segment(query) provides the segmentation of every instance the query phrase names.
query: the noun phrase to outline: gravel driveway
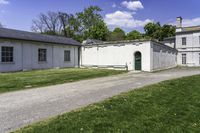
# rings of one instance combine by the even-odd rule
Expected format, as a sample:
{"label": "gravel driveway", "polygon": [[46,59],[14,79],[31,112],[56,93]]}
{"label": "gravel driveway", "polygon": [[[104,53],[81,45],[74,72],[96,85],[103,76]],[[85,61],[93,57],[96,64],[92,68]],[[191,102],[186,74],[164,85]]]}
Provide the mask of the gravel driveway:
{"label": "gravel driveway", "polygon": [[200,69],[196,69],[180,68],[182,69],[175,68],[177,69],[172,69],[155,73],[140,73],[128,72],[130,73],[115,76],[100,78],[93,79],[59,85],[52,86],[20,91],[0,94],[0,132],[9,132],[32,123],[35,122],[46,119],[50,117],[70,111],[74,109],[82,107],[95,102],[101,101],[107,98],[118,94],[124,92],[140,87],[147,85],[153,84],[161,81],[180,77],[193,75],[200,74]]}

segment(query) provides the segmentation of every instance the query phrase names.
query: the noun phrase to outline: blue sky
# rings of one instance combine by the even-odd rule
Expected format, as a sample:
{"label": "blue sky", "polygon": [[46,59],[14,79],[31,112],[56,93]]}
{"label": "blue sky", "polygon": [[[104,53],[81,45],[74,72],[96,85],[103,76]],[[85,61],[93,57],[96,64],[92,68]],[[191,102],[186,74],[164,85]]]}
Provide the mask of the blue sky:
{"label": "blue sky", "polygon": [[85,8],[91,5],[96,5],[103,9],[102,16],[104,17],[105,21],[110,29],[112,29],[115,27],[121,27],[126,31],[130,31],[136,29],[142,31],[144,25],[151,21],[157,22],[158,21],[162,23],[160,24],[171,23],[175,24],[175,20],[177,16],[182,16],[184,19],[184,23],[183,21],[184,26],[200,25],[200,10],[199,6],[200,4],[200,0],[134,0],[75,0],[0,0],[0,21],[5,27],[17,29],[30,31],[32,22],[32,19],[36,18],[41,12],[45,13],[49,11],[64,11],[68,13],[74,13],[82,11]]}

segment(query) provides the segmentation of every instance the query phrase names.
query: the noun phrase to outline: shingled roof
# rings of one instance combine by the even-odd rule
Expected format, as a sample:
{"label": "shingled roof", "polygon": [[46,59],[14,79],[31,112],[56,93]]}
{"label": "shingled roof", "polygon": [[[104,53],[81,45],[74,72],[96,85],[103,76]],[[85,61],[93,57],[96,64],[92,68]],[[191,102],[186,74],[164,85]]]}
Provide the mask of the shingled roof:
{"label": "shingled roof", "polygon": [[71,38],[62,37],[56,36],[47,35],[36,33],[24,31],[17,30],[4,28],[0,28],[0,38],[7,39],[12,39],[21,40],[30,41],[41,42],[57,44],[72,45],[79,46],[82,44],[76,41]]}

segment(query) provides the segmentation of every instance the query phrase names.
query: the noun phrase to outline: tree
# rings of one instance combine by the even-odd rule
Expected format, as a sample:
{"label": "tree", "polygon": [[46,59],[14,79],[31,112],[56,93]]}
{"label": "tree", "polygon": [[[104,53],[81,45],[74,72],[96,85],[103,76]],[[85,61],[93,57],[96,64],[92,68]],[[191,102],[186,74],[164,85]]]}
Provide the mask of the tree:
{"label": "tree", "polygon": [[33,20],[32,23],[32,30],[36,32],[39,32],[45,34],[45,33],[48,34],[55,35],[60,34],[62,30],[61,29],[61,25],[59,21],[59,17],[58,13],[53,12],[49,12],[46,14],[41,13],[38,17],[38,18]]}
{"label": "tree", "polygon": [[161,29],[160,23],[159,22],[157,23],[147,23],[149,24],[145,25],[144,29],[145,31],[145,35],[153,39],[158,39],[159,40],[160,39]]}
{"label": "tree", "polygon": [[103,19],[100,13],[103,10],[97,6],[91,6],[85,9],[83,10],[85,11],[76,14],[77,16],[78,21],[80,25],[79,30],[81,34],[82,34],[84,39],[88,39],[87,38],[92,36],[92,32],[95,26],[99,25],[100,24],[104,23]]}
{"label": "tree", "polygon": [[147,26],[146,24],[144,28],[145,32],[145,36],[148,37],[153,38],[151,39],[156,39],[160,41],[161,41],[166,37],[170,37],[175,35],[175,26],[169,25],[165,25],[161,26],[159,22],[157,23],[148,23]]}
{"label": "tree", "polygon": [[177,27],[170,25],[166,25],[166,24],[162,26],[162,28],[160,40],[163,40],[165,38],[175,36],[176,28]]}
{"label": "tree", "polygon": [[78,23],[76,16],[72,15],[73,14],[69,14],[62,12],[57,13],[59,14],[60,21],[62,28],[62,29],[64,36],[73,38],[75,35],[75,33],[79,32],[80,23]]}
{"label": "tree", "polygon": [[76,13],[75,15],[71,14],[68,14],[64,12],[48,12],[47,14],[41,13],[38,18],[33,20],[32,29],[33,31],[43,33],[41,34],[59,35],[63,35],[67,37],[73,38],[79,41],[90,38],[93,39],[105,40],[109,30],[108,29],[100,13],[102,10],[97,6],[91,6],[87,8],[85,8],[83,12]]}
{"label": "tree", "polygon": [[113,30],[114,31],[110,33],[110,35],[109,40],[112,41],[117,41],[124,40],[126,36],[125,32],[120,28],[116,28]]}
{"label": "tree", "polygon": [[142,38],[142,34],[136,30],[132,30],[134,31],[129,32],[127,35],[126,39],[129,40],[141,39]]}
{"label": "tree", "polygon": [[89,37],[93,39],[102,40],[102,41],[106,41],[108,33],[109,33],[109,31],[106,25],[103,21],[100,21],[97,25],[93,26],[90,31],[91,33]]}

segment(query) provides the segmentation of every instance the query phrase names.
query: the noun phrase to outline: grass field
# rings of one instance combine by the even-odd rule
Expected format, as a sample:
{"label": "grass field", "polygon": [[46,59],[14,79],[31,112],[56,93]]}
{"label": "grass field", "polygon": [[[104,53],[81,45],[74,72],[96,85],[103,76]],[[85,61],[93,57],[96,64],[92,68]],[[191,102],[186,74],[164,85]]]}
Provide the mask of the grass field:
{"label": "grass field", "polygon": [[52,85],[70,82],[76,81],[84,79],[88,79],[93,78],[107,76],[124,73],[125,71],[110,70],[100,69],[85,69],[71,68],[69,69],[56,69],[42,70],[38,70],[26,72],[6,73],[1,73],[0,76],[0,93],[6,92],[19,90],[32,88],[37,87]]}
{"label": "grass field", "polygon": [[154,133],[169,133],[196,132],[200,132],[200,76],[191,76],[193,77],[188,77],[174,80],[161,82],[161,83],[145,87],[144,88],[128,92],[114,97],[100,103],[90,105],[90,106],[77,110],[52,118],[48,120],[37,123],[16,131],[18,133],[67,133],[65,132],[73,133],[77,133],[81,132],[88,133],[147,133],[151,132]]}

